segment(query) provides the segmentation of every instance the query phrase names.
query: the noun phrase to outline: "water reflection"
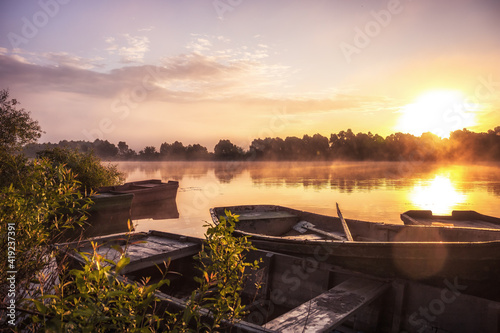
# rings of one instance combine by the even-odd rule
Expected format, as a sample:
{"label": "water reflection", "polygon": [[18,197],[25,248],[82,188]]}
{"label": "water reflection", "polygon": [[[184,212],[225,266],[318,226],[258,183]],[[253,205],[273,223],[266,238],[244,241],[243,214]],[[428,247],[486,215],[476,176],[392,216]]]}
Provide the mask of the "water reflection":
{"label": "water reflection", "polygon": [[119,169],[126,174],[127,181],[149,178],[160,178],[165,181],[170,180],[182,181],[184,177],[199,179],[212,175],[222,184],[229,184],[248,174],[253,184],[258,186],[275,187],[295,187],[300,186],[305,188],[337,190],[342,193],[351,193],[381,189],[406,190],[415,186],[422,187],[431,180],[436,183],[433,190],[440,184],[444,187],[442,178],[435,179],[436,174],[448,174],[453,176],[448,178],[454,189],[463,192],[479,189],[485,189],[496,196],[500,196],[500,165],[496,164],[476,165],[472,167],[464,165],[444,165],[420,162],[311,162],[238,162],[118,162]]}
{"label": "water reflection", "polygon": [[420,209],[432,210],[433,214],[450,214],[454,207],[467,201],[468,197],[466,194],[458,192],[453,185],[451,180],[448,176],[440,175],[436,175],[435,178],[429,181],[420,181],[415,185],[413,189],[409,194],[410,201]]}
{"label": "water reflection", "polygon": [[176,180],[180,183],[177,199],[179,218],[167,220],[151,220],[137,230],[144,231],[151,229],[182,233],[193,236],[203,236],[205,221],[210,221],[209,208],[217,206],[227,206],[245,204],[276,204],[328,215],[336,215],[335,201],[339,203],[346,218],[402,224],[399,214],[412,209],[431,209],[437,214],[446,214],[455,209],[475,210],[486,215],[500,216],[500,165],[490,164],[470,166],[464,165],[444,165],[428,163],[368,162],[321,163],[315,162],[117,162],[118,169],[126,174],[126,181],[149,179]]}

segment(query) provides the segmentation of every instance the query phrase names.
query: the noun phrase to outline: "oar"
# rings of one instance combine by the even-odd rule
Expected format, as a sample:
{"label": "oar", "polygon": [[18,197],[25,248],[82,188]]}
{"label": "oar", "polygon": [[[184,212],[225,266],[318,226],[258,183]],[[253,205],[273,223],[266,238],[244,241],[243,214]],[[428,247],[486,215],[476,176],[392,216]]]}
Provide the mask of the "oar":
{"label": "oar", "polygon": [[339,236],[323,230],[319,229],[316,228],[315,225],[309,222],[305,221],[302,221],[293,226],[293,229],[301,233],[305,233],[309,230],[322,235],[335,239],[345,241],[345,239],[343,236]]}
{"label": "oar", "polygon": [[341,221],[342,225],[348,241],[353,241],[353,239],[349,229],[346,222],[343,217],[341,211],[340,211],[338,203],[336,203],[337,211],[338,216]]}

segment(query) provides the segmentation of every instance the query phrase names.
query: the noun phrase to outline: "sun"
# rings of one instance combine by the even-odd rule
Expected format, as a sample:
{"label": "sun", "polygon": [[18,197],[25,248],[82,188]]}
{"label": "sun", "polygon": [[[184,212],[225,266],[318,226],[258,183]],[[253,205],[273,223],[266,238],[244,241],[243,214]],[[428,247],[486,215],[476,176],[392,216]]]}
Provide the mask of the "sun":
{"label": "sun", "polygon": [[408,133],[418,136],[426,132],[431,132],[443,138],[449,137],[450,132],[475,125],[475,113],[478,109],[477,105],[469,102],[464,95],[460,91],[450,90],[433,90],[420,95],[415,101],[402,107],[400,111],[401,115],[396,126],[396,130],[401,132]]}

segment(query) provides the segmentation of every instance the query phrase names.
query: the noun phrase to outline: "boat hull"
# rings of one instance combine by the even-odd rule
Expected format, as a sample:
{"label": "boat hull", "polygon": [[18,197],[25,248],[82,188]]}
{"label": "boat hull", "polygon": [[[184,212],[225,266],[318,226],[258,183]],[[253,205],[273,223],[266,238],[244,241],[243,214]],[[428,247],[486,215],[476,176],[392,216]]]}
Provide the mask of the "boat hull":
{"label": "boat hull", "polygon": [[[408,279],[442,285],[444,281],[457,279],[467,284],[474,294],[483,294],[485,284],[491,283],[495,284],[500,274],[500,233],[495,230],[488,232],[479,231],[470,235],[471,241],[446,241],[447,234],[458,234],[453,230],[449,231],[437,227],[393,225],[353,220],[346,220],[355,240],[354,242],[336,240],[318,239],[317,234],[309,238],[290,236],[278,236],[289,230],[291,225],[301,220],[311,222],[319,226],[332,224],[332,231],[341,230],[341,223],[337,218],[276,206],[235,206],[211,209],[213,221],[218,224],[219,216],[223,216],[226,209],[243,218],[236,226],[235,235],[248,236],[254,246],[261,249],[306,257],[312,260],[320,260],[352,270],[383,277]],[[266,219],[255,218],[250,223],[247,217],[260,211],[285,212],[295,215],[295,221],[282,221],[275,224],[272,218]],[[386,233],[387,241],[372,240],[360,241],[362,228],[375,230],[371,233],[380,238]],[[257,231],[267,229],[272,230],[272,235],[261,234]],[[481,242],[480,237],[489,238]]]}
{"label": "boat hull", "polygon": [[130,193],[119,194],[105,193],[90,196],[89,199],[93,202],[88,211],[87,219],[81,227],[75,227],[64,232],[63,239],[69,240],[82,237],[85,238],[101,236],[112,234],[121,233],[129,231],[129,222],[131,219],[131,206],[134,195]]}
{"label": "boat hull", "polygon": [[433,215],[432,211],[428,210],[411,210],[401,214],[401,219],[405,225],[437,225],[473,228],[477,228],[500,229],[500,218],[498,218],[481,214],[475,211],[462,211],[458,210],[452,211],[452,215]]}
{"label": "boat hull", "polygon": [[[498,325],[498,311],[500,303],[465,294],[469,287],[457,279],[446,281],[435,287],[408,280],[380,278],[343,269],[327,263],[324,257],[306,258],[266,251],[255,250],[247,253],[247,263],[260,259],[259,270],[251,272],[241,292],[242,299],[246,300],[248,315],[242,320],[230,324],[227,330],[242,332],[314,332],[339,330],[344,331],[383,332],[403,332],[414,333],[426,331],[467,332],[496,332]],[[116,245],[124,247],[128,239],[127,254],[132,261],[119,273],[126,275],[130,281],[139,281],[145,277],[165,278],[156,266],[170,261],[169,271],[175,272],[167,276],[171,283],[163,286],[157,296],[161,303],[158,308],[175,313],[184,309],[193,289],[197,287],[192,276],[202,277],[200,271],[194,268],[196,263],[192,255],[201,250],[201,240],[179,235],[152,231],[145,233],[103,237],[91,240],[98,244],[97,251],[108,259],[116,262],[122,254],[116,250]],[[74,259],[73,263],[77,267],[85,262],[78,253],[93,251],[92,244],[88,241],[70,244],[62,244],[57,247],[70,258]],[[254,283],[259,283],[260,287],[256,288]]]}
{"label": "boat hull", "polygon": [[122,185],[103,187],[98,189],[98,193],[127,194],[133,194],[134,198],[132,202],[131,211],[132,219],[140,219],[149,218],[158,219],[177,218],[179,215],[176,203],[176,197],[179,186],[178,181],[169,181],[165,183],[160,180],[154,179],[141,181],[131,182]]}

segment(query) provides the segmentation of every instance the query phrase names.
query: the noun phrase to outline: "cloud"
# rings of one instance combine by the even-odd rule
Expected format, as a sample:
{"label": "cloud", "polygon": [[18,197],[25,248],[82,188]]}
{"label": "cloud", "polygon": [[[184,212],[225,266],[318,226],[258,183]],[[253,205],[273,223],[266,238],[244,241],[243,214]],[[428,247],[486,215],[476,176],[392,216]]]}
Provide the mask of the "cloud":
{"label": "cloud", "polygon": [[245,103],[251,105],[265,107],[280,107],[286,104],[290,113],[297,114],[308,112],[328,113],[348,110],[371,111],[394,109],[394,103],[386,98],[377,96],[367,96],[338,92],[318,94],[304,92],[299,95],[291,93],[279,93],[284,83],[289,68],[281,65],[269,65],[250,59],[237,60],[201,55],[197,53],[184,54],[163,58],[159,66],[145,65],[127,66],[104,73],[90,70],[96,60],[87,60],[64,53],[50,53],[46,57],[60,66],[40,65],[18,61],[14,56],[0,55],[0,84],[21,87],[26,91],[61,92],[69,92],[79,94],[83,97],[113,98],[125,94],[131,96],[140,92],[146,93],[150,101],[181,103],[211,102]]}
{"label": "cloud", "polygon": [[148,32],[154,30],[154,26],[150,26],[148,27],[142,28],[137,31],[141,32]]}
{"label": "cloud", "polygon": [[106,37],[105,42],[110,45],[106,49],[110,55],[118,54],[121,57],[120,62],[126,64],[135,63],[139,63],[143,62],[146,52],[149,51],[149,47],[150,41],[146,36],[133,36],[129,34],[122,34],[119,41],[114,37]]}
{"label": "cloud", "polygon": [[103,67],[102,61],[105,59],[101,57],[97,57],[90,59],[85,58],[77,56],[64,52],[53,52],[49,53],[45,53],[44,56],[46,59],[57,64],[57,66],[63,66],[72,67],[80,69],[90,69],[99,68]]}
{"label": "cloud", "polygon": [[204,52],[202,51],[207,51],[211,49],[212,43],[207,39],[202,38],[198,38],[195,40],[190,42],[186,47],[187,49],[191,50],[196,53],[201,54]]}

